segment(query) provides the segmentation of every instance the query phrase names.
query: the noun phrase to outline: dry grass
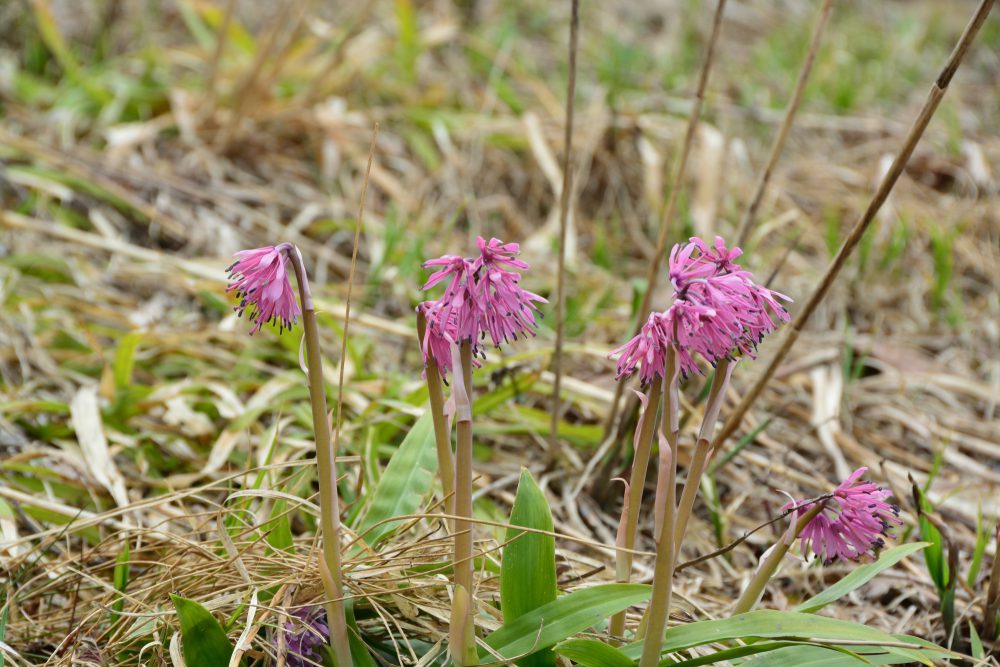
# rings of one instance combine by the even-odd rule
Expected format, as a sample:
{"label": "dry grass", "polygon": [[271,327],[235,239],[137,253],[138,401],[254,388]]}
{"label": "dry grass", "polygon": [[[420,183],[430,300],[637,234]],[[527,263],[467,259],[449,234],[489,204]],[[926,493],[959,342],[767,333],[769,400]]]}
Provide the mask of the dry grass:
{"label": "dry grass", "polygon": [[[473,16],[444,1],[407,15],[407,1],[333,11],[301,1],[275,17],[235,2],[225,48],[172,5],[154,19],[145,3],[83,2],[96,15],[117,6],[109,22],[69,22],[53,0],[52,13],[78,64],[32,64],[42,44],[27,4],[0,7],[0,28],[13,37],[0,56],[0,557],[6,596],[5,658],[12,664],[169,664],[178,647],[169,592],[200,600],[247,635],[250,656],[262,656],[283,609],[319,600],[309,417],[296,335],[247,337],[224,297],[224,268],[234,250],[285,240],[297,242],[313,270],[330,369],[336,368],[355,220],[373,122],[381,124],[362,236],[345,367],[343,442],[347,515],[358,507],[424,401],[412,316],[424,256],[462,250],[477,233],[524,242],[531,289],[549,296],[554,283],[568,7],[476,2]],[[1000,62],[988,45],[1000,35],[994,15],[880,216],[738,432],[756,436],[714,475],[724,543],[768,519],[784,501],[777,488],[802,497],[822,492],[847,469],[865,465],[897,494],[912,525],[907,474],[925,483],[967,568],[979,512],[990,526],[1000,518],[1000,203],[995,172],[1000,161]],[[554,323],[546,322],[538,338],[490,362],[478,378],[477,459],[483,601],[497,599],[493,568],[520,465],[531,466],[550,498],[558,533],[560,587],[611,579],[616,507],[587,494],[614,389],[607,352],[628,334],[669,178],[683,134],[711,14],[687,3],[621,3],[582,7],[571,235],[568,246],[561,466],[545,472]],[[867,202],[973,4],[907,3],[836,5],[796,120],[750,235],[747,262],[756,274],[801,303]],[[814,9],[731,2],[672,229],[732,236],[751,195],[805,51]],[[362,628],[391,663],[441,654],[449,611],[442,556],[449,550],[439,509],[431,502],[378,552],[349,555],[347,584],[363,603]],[[824,613],[944,642],[934,587],[919,559],[910,559]],[[764,529],[730,554],[684,570],[675,585],[678,619],[722,616],[773,533]],[[836,580],[845,569],[787,566],[763,602],[780,609]],[[706,504],[699,502],[682,561],[719,547]],[[985,585],[958,589],[958,617],[979,619]],[[762,368],[746,362],[735,371],[730,408]],[[124,596],[114,589],[114,565],[127,541],[131,571]],[[701,380],[684,389],[690,418],[680,441],[691,444]],[[210,24],[224,20],[221,3],[178,3]],[[651,525],[640,525],[639,580],[649,578]],[[295,547],[286,551],[268,543],[286,512]],[[101,400],[96,430],[86,418],[88,390]],[[273,596],[249,617],[252,594]],[[109,611],[124,597],[121,621]]]}

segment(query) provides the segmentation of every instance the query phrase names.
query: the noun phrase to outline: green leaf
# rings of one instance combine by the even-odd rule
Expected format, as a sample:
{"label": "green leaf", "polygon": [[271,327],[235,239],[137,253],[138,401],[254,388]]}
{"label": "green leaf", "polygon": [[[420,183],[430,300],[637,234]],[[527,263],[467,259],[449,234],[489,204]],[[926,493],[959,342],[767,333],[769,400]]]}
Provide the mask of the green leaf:
{"label": "green leaf", "polygon": [[978,576],[989,539],[989,531],[986,530],[983,519],[982,507],[980,506],[977,511],[976,538],[972,558],[967,575],[967,584],[974,589],[976,580]]}
{"label": "green leaf", "polygon": [[506,659],[512,659],[550,646],[588,628],[598,625],[607,617],[628,607],[647,600],[650,594],[650,586],[641,584],[605,584],[575,591],[541,607],[525,614],[514,621],[505,624],[486,638],[485,643]]}
{"label": "green leaf", "polygon": [[139,343],[143,335],[137,331],[126,335],[121,340],[117,350],[113,368],[113,374],[116,388],[124,388],[131,384],[135,355]]}
{"label": "green leaf", "polygon": [[395,522],[385,521],[394,517],[415,513],[423,499],[430,491],[437,468],[437,460],[431,415],[429,409],[415,423],[391,459],[372,494],[367,512],[356,527],[357,531],[372,548],[391,533]]}
{"label": "green leaf", "polygon": [[223,628],[213,615],[197,602],[172,594],[171,598],[180,620],[183,654],[187,667],[218,667],[229,664],[233,652],[233,648]]}
{"label": "green leaf", "polygon": [[982,660],[985,656],[984,647],[978,633],[975,628],[974,624],[970,621],[969,623],[970,643],[970,648],[972,657],[978,660]]}
{"label": "green leaf", "polygon": [[[721,641],[752,638],[798,638],[805,639],[897,643],[898,639],[889,634],[870,626],[798,612],[790,612],[771,610],[759,610],[722,619],[696,622],[674,627],[667,630],[662,651],[668,653]],[[637,658],[641,656],[643,642],[635,642],[621,650],[630,657]]]}
{"label": "green leaf", "polygon": [[[127,538],[123,543],[122,551],[118,554],[113,572],[113,582],[115,590],[123,594],[126,590],[129,579],[130,569],[130,544]],[[125,602],[124,595],[118,597],[112,605],[113,617],[117,617],[117,613],[122,611]]]}
{"label": "green leaf", "polygon": [[920,663],[931,665],[950,657],[957,657],[958,655],[930,643],[911,637],[898,635],[894,637],[897,643],[902,641],[914,644],[913,650],[896,646],[865,646],[851,647],[849,651],[843,647],[814,645],[798,645],[781,648],[740,663],[742,665],[758,667],[854,667],[867,664],[875,666]]}
{"label": "green leaf", "polygon": [[[545,496],[526,468],[522,468],[521,474],[506,536],[507,546],[503,548],[500,577],[501,608],[507,624],[526,614],[556,600],[557,594],[554,536],[517,530],[514,526],[519,526],[552,532],[554,528],[551,514]],[[557,656],[550,650],[544,650],[516,661],[518,667],[554,667]]]}
{"label": "green leaf", "polygon": [[660,662],[673,667],[699,667],[703,665],[710,665],[725,661],[734,661],[733,664],[744,664],[739,659],[763,653],[771,652],[784,647],[808,645],[802,642],[788,641],[781,641],[771,642],[759,641],[753,643],[720,650],[714,653],[676,662],[669,659]]}
{"label": "green leaf", "polygon": [[793,612],[812,613],[833,602],[863,585],[883,571],[891,567],[906,557],[929,546],[930,542],[919,542],[915,543],[899,545],[883,552],[876,561],[855,568],[839,581],[815,596],[793,608]]}
{"label": "green leaf", "polygon": [[372,656],[361,636],[360,630],[357,624],[354,609],[354,599],[345,600],[345,610],[348,627],[348,638],[350,646],[353,667],[378,667],[378,665]]}
{"label": "green leaf", "polygon": [[264,526],[267,531],[267,541],[270,547],[276,551],[283,551],[289,553],[294,552],[294,544],[289,512],[287,507],[288,503],[283,499],[279,499],[274,502],[271,512],[271,518]]}
{"label": "green leaf", "polygon": [[584,667],[634,667],[635,661],[628,657],[616,648],[598,640],[590,639],[570,639],[555,645],[555,651],[559,654]]}

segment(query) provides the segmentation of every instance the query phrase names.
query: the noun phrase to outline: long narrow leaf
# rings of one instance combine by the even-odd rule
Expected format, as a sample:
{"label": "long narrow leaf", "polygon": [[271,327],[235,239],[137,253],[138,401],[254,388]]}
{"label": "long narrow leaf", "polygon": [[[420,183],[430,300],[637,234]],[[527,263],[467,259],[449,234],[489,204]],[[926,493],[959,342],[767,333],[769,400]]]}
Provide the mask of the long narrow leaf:
{"label": "long narrow leaf", "polygon": [[863,585],[883,571],[891,567],[906,557],[929,546],[931,542],[916,542],[918,543],[905,544],[894,547],[883,552],[876,561],[854,568],[850,573],[834,584],[815,596],[796,606],[792,611],[806,613],[812,613],[833,602]]}
{"label": "long narrow leaf", "polygon": [[356,527],[357,532],[365,535],[364,540],[373,547],[392,532],[395,522],[379,523],[395,517],[414,513],[420,506],[424,498],[430,491],[437,468],[437,463],[431,415],[428,410],[417,420],[389,462],[372,495],[367,512]]}
{"label": "long narrow leaf", "polygon": [[486,644],[507,659],[512,659],[550,646],[600,623],[608,616],[649,598],[650,586],[640,584],[604,584],[576,591],[530,612],[496,630],[485,639]]}
{"label": "long narrow leaf", "polygon": [[[523,468],[521,474],[506,536],[507,546],[503,548],[500,577],[501,607],[505,622],[509,623],[537,608],[556,600],[557,594],[554,536],[517,530],[518,526],[552,532],[554,527],[551,513],[544,495],[527,469]],[[515,662],[520,667],[554,667],[557,658],[551,650],[543,650]]]}
{"label": "long narrow leaf", "polygon": [[[804,613],[769,610],[759,610],[737,615],[729,618],[691,623],[671,628],[667,631],[662,652],[667,653],[721,641],[752,638],[780,638],[825,639],[844,641],[877,642],[896,643],[897,639],[888,633],[866,625]],[[638,658],[642,651],[642,642],[635,642],[621,650],[630,657]]]}
{"label": "long narrow leaf", "polygon": [[582,667],[634,667],[635,661],[624,654],[616,648],[598,640],[590,639],[571,639],[560,643],[555,646],[555,652],[571,660]]}

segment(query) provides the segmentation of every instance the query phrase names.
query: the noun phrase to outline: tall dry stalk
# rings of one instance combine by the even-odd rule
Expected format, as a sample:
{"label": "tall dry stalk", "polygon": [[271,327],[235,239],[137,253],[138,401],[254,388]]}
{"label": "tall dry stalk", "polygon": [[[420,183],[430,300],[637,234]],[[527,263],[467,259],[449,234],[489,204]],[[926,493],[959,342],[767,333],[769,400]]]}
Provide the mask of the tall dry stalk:
{"label": "tall dry stalk", "polygon": [[812,34],[810,45],[802,65],[790,100],[780,127],[771,147],[765,166],[760,175],[750,202],[742,217],[738,227],[736,246],[744,246],[755,223],[759,207],[792,125],[817,55],[831,10],[833,0],[824,0]]}
{"label": "tall dry stalk", "polygon": [[579,0],[571,0],[571,17],[569,47],[569,70],[568,77],[564,135],[563,178],[560,200],[559,237],[558,253],[556,300],[556,337],[552,366],[554,376],[553,393],[553,402],[550,427],[550,460],[554,461],[558,456],[560,445],[558,435],[558,426],[561,409],[561,390],[565,308],[565,249],[572,180],[572,138],[574,121],[576,69],[578,42],[579,12]]}
{"label": "tall dry stalk", "polygon": [[[660,218],[661,222],[655,250],[650,262],[646,277],[646,286],[638,311],[638,319],[632,335],[638,334],[648,313],[658,274],[666,249],[678,198],[693,142],[699,122],[705,94],[721,29],[722,20],[727,0],[718,0],[713,20],[711,32],[706,46],[692,107],[671,183],[669,198]],[[619,382],[616,386],[610,409],[604,425],[605,441],[617,437],[617,415],[626,382]],[[606,480],[609,476],[616,457],[616,452],[612,451],[596,480]]]}
{"label": "tall dry stalk", "polygon": [[902,173],[911,155],[944,96],[953,77],[975,37],[996,0],[982,0],[930,90],[922,108],[905,136],[901,149],[880,184],[866,210],[855,224],[822,278],[791,325],[774,357],[730,415],[713,443],[713,451],[717,451],[726,440],[735,433],[746,413],[762,392],[798,338],[805,325],[829,291],[844,265],[857,246]]}

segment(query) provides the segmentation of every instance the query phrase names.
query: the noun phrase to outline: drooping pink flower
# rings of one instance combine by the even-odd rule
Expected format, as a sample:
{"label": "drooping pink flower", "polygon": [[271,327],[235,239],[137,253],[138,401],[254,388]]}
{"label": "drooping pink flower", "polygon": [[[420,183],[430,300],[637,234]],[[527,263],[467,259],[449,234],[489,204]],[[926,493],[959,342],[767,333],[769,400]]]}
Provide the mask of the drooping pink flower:
{"label": "drooping pink flower", "polygon": [[418,305],[417,310],[423,313],[426,324],[423,338],[421,342],[421,350],[425,367],[429,360],[433,360],[436,364],[442,377],[446,377],[452,368],[451,344],[457,341],[450,339],[442,313],[443,307],[439,301],[425,301]]}
{"label": "drooping pink flower", "polygon": [[505,342],[529,335],[533,336],[536,325],[535,313],[539,311],[533,302],[546,303],[544,298],[520,287],[521,274],[511,269],[526,270],[529,264],[516,258],[520,246],[515,243],[504,244],[494,237],[488,242],[478,236],[477,243],[481,255],[472,262],[482,302],[483,319],[480,325],[482,332],[488,333],[496,348]]}
{"label": "drooping pink flower", "polygon": [[[286,652],[285,664],[289,667],[306,667],[322,663],[321,658],[317,654],[317,649],[328,643],[330,633],[325,610],[320,606],[296,609],[289,614],[290,619],[281,625],[277,632],[283,633]],[[279,645],[276,633],[271,641],[277,649]]]}
{"label": "drooping pink flower", "polygon": [[[812,552],[826,564],[838,559],[857,561],[866,555],[881,549],[890,528],[901,523],[898,507],[885,501],[893,494],[872,482],[860,480],[868,468],[863,467],[856,470],[836,488],[823,510],[810,521],[801,533],[803,554]],[[805,501],[786,504],[784,510],[794,506],[802,506]],[[807,506],[798,508],[796,516],[804,513],[808,510]]]}
{"label": "drooping pink flower", "polygon": [[638,367],[640,370],[640,382],[645,385],[657,378],[662,378],[665,374],[666,353],[671,342],[670,336],[664,329],[664,314],[655,312],[650,315],[638,334],[622,346],[611,352],[609,356],[621,355],[618,361],[616,379],[631,375]]}
{"label": "drooping pink flower", "polygon": [[234,291],[241,301],[235,309],[241,317],[246,312],[253,326],[249,334],[254,335],[265,323],[278,323],[280,329],[290,328],[301,312],[287,274],[284,252],[286,243],[275,247],[270,246],[240,251],[235,254],[236,260],[227,270],[230,281],[227,291]]}
{"label": "drooping pink flower", "polygon": [[[479,256],[470,259],[449,254],[426,262],[423,267],[436,269],[423,286],[424,291],[445,282],[444,294],[436,301],[425,302],[421,307],[428,322],[428,332],[423,343],[425,362],[428,354],[433,354],[443,374],[451,369],[449,345],[467,340],[471,342],[474,356],[484,356],[481,341],[489,336],[495,346],[534,334],[538,309],[535,303],[545,303],[545,298],[521,288],[519,271],[527,269],[529,265],[516,257],[520,247],[515,243],[504,243],[494,237],[488,242],[480,236],[477,240]],[[436,333],[431,334],[432,320]]]}

